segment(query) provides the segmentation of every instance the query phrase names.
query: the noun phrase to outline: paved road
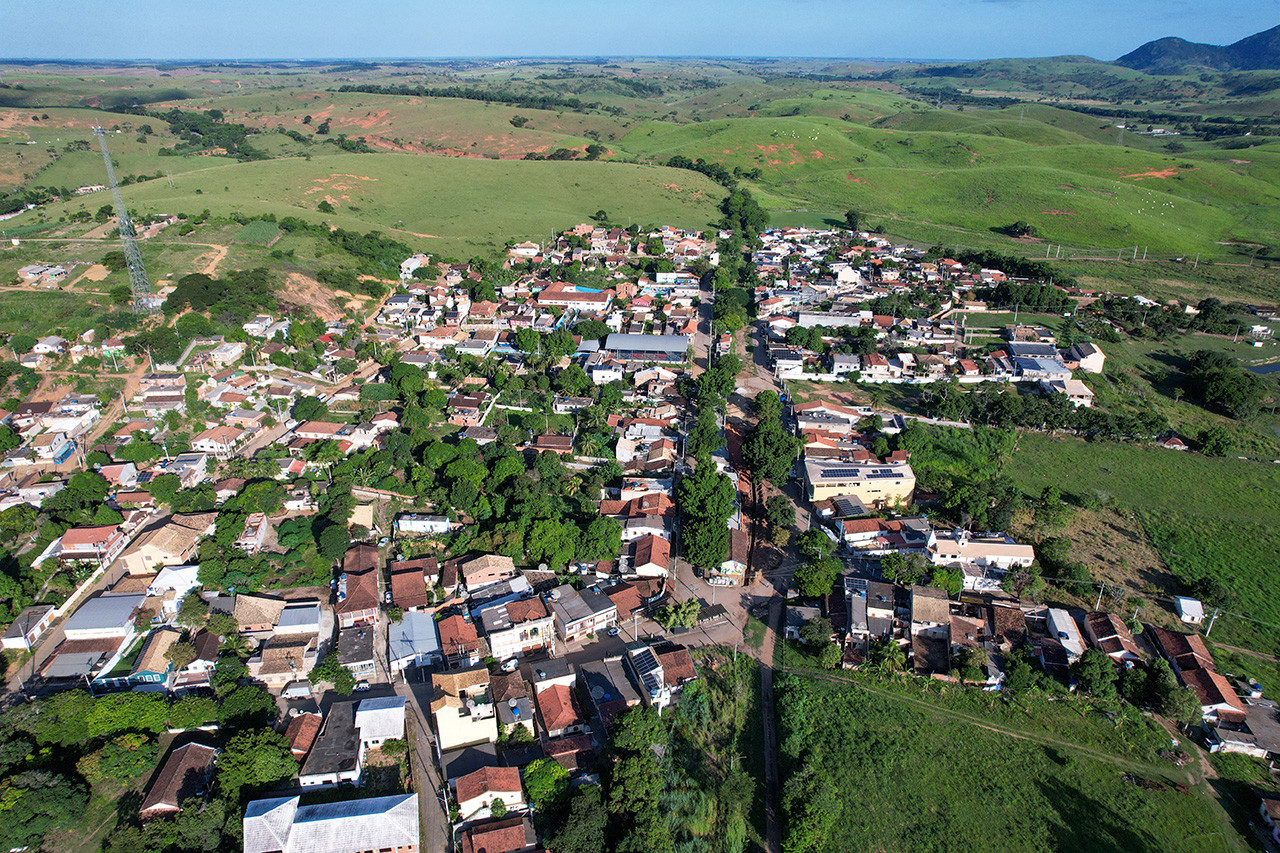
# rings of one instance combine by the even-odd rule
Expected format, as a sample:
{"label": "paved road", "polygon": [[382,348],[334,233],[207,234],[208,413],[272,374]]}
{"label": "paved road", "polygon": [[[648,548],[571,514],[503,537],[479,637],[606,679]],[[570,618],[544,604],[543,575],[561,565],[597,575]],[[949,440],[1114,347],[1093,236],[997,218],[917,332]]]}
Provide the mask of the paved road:
{"label": "paved road", "polygon": [[422,696],[402,679],[396,681],[394,685],[397,694],[406,697],[406,727],[412,747],[410,751],[412,769],[419,797],[420,819],[420,849],[424,851],[449,851],[452,834],[447,816],[442,805],[441,793],[444,787],[436,770],[433,740],[426,722],[425,709],[420,703]]}

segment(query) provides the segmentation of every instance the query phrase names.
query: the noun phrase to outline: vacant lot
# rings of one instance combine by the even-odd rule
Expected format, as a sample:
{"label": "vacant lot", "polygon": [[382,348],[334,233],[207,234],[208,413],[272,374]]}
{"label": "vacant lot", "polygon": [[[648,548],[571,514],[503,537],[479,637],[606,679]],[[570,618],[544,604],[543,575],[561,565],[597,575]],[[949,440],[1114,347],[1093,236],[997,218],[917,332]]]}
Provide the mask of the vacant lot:
{"label": "vacant lot", "polygon": [[[1054,744],[1019,739],[950,714],[845,686],[791,677],[784,680],[779,701],[788,840],[799,849],[822,851],[934,850],[982,849],[995,851],[1058,850],[1121,851],[1216,851],[1245,849],[1209,790],[1199,783],[1184,793],[1145,789],[1123,778],[1127,771],[1163,785],[1188,779],[1185,771],[1081,751],[1068,742]],[[1111,727],[1103,717],[1094,717],[1089,725]]]}
{"label": "vacant lot", "polygon": [[1076,494],[1094,493],[1137,515],[1164,564],[1180,582],[1165,593],[1192,592],[1222,603],[1226,609],[1257,621],[1226,617],[1214,633],[1228,641],[1273,652],[1280,635],[1280,567],[1274,557],[1280,549],[1280,465],[1207,457],[1146,446],[1023,435],[1006,471],[1025,492],[1038,495],[1050,483]]}

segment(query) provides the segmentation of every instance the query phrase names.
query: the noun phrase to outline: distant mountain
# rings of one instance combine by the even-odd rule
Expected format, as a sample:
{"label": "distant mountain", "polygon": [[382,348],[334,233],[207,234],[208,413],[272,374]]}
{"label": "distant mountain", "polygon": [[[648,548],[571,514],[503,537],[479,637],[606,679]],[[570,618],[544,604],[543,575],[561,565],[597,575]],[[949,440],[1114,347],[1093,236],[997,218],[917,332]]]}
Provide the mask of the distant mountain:
{"label": "distant mountain", "polygon": [[1147,43],[1116,60],[1116,64],[1152,74],[1179,74],[1202,68],[1225,71],[1280,69],[1280,25],[1225,46],[1213,45],[1191,42],[1175,37],[1162,38]]}

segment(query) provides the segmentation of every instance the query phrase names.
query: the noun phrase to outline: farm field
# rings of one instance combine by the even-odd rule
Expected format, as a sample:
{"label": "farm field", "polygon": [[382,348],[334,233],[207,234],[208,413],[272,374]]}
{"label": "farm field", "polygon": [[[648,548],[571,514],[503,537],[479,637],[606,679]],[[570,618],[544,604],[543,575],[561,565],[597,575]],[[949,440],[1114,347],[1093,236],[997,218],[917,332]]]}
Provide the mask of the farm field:
{"label": "farm field", "polygon": [[[982,712],[966,709],[967,717],[955,717],[921,689],[924,706],[846,686],[792,676],[783,679],[780,696],[783,791],[789,841],[814,851],[963,849],[972,845],[995,851],[1042,849],[1114,851],[1222,851],[1247,849],[1203,782],[1190,786],[1188,792],[1146,790],[1123,778],[1126,771],[1163,784],[1187,779],[1170,765],[1151,765],[1140,749],[1099,752],[1075,746],[1073,733],[1056,730],[1045,742],[1008,736],[1023,729],[1017,723],[986,730]],[[1144,721],[1151,745],[1159,745],[1164,733]],[[1112,728],[1102,715],[1090,715],[1088,726]],[[1033,718],[1040,710],[1032,706],[1026,715]]]}

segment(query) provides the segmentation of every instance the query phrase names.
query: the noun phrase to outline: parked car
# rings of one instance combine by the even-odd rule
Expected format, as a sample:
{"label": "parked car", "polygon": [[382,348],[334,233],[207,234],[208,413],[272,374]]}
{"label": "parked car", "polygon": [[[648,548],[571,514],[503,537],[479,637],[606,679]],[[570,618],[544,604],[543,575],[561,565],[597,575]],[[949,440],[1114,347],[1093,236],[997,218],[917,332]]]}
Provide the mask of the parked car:
{"label": "parked car", "polygon": [[366,680],[361,680],[355,684],[354,689],[356,691],[368,691],[370,688],[370,683]]}
{"label": "parked car", "polygon": [[620,631],[615,625],[614,627],[610,627],[607,631],[608,637],[615,637],[619,635]]}
{"label": "parked car", "polygon": [[513,657],[503,663],[501,668],[503,672],[511,673],[517,670],[519,665],[518,659]]}

